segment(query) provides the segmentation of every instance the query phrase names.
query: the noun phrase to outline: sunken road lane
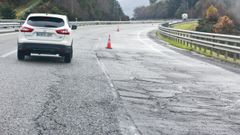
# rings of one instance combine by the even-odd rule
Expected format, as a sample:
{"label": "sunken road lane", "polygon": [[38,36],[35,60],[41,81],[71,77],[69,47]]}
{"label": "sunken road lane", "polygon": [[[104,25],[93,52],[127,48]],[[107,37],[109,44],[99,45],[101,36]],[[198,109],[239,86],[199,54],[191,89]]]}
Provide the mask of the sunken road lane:
{"label": "sunken road lane", "polygon": [[[77,134],[86,135],[117,135],[121,134],[128,135],[166,135],[184,135],[188,134],[197,135],[209,134],[214,135],[222,135],[227,134],[236,135],[240,134],[240,77],[239,73],[231,71],[223,67],[204,60],[180,53],[161,44],[155,42],[148,37],[148,32],[157,29],[157,25],[147,24],[131,24],[127,25],[120,25],[120,32],[117,32],[117,25],[81,26],[74,34],[74,56],[71,64],[65,64],[61,58],[57,57],[41,56],[36,55],[29,57],[24,61],[18,61],[16,58],[16,47],[17,33],[0,34],[0,41],[0,134],[7,135],[7,134],[22,135],[30,134],[33,135],[53,135],[66,134],[73,135]],[[109,33],[111,36],[113,50],[105,49]]]}

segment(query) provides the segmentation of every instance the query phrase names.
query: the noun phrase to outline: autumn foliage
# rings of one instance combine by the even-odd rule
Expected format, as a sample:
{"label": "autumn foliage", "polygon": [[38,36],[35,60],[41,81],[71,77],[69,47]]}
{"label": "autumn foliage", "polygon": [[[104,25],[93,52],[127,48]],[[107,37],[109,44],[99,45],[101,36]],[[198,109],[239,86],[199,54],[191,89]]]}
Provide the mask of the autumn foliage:
{"label": "autumn foliage", "polygon": [[219,11],[218,10],[215,6],[211,5],[206,11],[205,14],[205,18],[204,18],[199,21],[199,25],[196,29],[198,30],[196,31],[207,32],[215,33],[226,34],[237,34],[237,31],[234,22],[230,17],[226,15],[222,16],[219,15]]}
{"label": "autumn foliage", "polygon": [[218,17],[218,9],[212,5],[206,10],[206,19],[207,19],[211,21],[212,20],[213,21],[217,19]]}
{"label": "autumn foliage", "polygon": [[232,20],[227,16],[222,16],[224,17],[220,17],[218,20],[217,25],[216,23],[213,27],[213,31],[216,33],[227,34],[233,34],[234,32],[234,24]]}

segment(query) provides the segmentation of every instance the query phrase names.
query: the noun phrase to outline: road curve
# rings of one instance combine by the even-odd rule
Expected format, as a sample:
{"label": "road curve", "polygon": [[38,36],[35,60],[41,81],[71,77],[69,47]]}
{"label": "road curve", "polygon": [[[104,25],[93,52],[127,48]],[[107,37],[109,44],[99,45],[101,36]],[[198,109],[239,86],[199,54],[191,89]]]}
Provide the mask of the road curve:
{"label": "road curve", "polygon": [[[147,24],[130,24],[128,25],[120,25],[120,32],[117,32],[117,25],[81,26],[74,34],[74,57],[71,64],[65,64],[61,58],[57,57],[41,56],[36,55],[28,57],[26,61],[18,61],[16,58],[16,47],[17,33],[1,34],[0,41],[0,133],[4,135],[10,134],[19,135],[33,134],[40,135],[53,135],[66,134],[73,135],[77,134],[86,135],[159,135],[184,135],[188,134],[201,135],[211,134],[212,135],[223,135],[227,134],[236,135],[240,134],[240,99],[240,74],[193,57],[184,55],[166,46],[155,42],[147,36],[147,32],[157,29],[157,25]],[[112,46],[111,50],[105,49],[109,33],[111,36]]]}

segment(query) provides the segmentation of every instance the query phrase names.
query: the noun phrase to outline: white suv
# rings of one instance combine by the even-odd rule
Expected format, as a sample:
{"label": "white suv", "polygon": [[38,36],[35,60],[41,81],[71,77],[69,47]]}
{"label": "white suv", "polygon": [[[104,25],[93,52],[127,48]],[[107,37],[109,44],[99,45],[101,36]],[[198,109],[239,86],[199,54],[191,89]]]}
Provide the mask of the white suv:
{"label": "white suv", "polygon": [[73,55],[73,49],[72,44],[73,46],[72,30],[78,29],[76,28],[78,27],[74,25],[70,28],[67,16],[62,15],[48,14],[30,14],[27,18],[25,22],[21,27],[19,31],[18,44],[18,49],[17,56],[19,60],[24,60],[26,54],[30,57],[31,53],[44,54],[54,54],[54,55],[58,54],[63,57],[66,63],[70,63]]}

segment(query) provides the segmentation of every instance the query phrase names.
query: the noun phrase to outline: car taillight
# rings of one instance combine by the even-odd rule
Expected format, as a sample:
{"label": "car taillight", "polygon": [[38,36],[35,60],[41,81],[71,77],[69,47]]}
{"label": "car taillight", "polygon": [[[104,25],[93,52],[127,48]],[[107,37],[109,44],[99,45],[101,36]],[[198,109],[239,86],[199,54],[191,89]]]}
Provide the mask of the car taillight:
{"label": "car taillight", "polygon": [[20,32],[32,32],[34,29],[27,27],[21,27],[20,30]]}
{"label": "car taillight", "polygon": [[68,35],[71,33],[66,29],[59,29],[61,30],[57,30],[55,31],[59,34]]}

